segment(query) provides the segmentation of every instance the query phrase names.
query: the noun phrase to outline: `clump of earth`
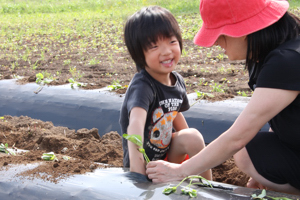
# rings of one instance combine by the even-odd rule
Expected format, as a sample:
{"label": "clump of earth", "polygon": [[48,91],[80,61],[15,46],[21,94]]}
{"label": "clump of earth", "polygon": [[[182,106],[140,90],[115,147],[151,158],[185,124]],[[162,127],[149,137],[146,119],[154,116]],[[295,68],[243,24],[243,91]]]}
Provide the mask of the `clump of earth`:
{"label": "clump of earth", "polygon": [[[120,135],[116,132],[109,132],[100,137],[96,128],[90,129],[83,128],[76,131],[66,127],[54,126],[52,122],[35,119],[25,116],[16,117],[7,115],[0,119],[0,143],[7,143],[9,147],[14,147],[17,153],[16,156],[0,153],[0,170],[6,170],[10,167],[17,165],[34,163],[39,162],[43,162],[35,168],[16,175],[26,178],[39,178],[56,183],[75,174],[83,174],[87,172],[91,172],[98,168],[115,167],[123,167],[123,159],[122,140]],[[249,177],[238,169],[232,158],[212,169],[213,173],[213,180],[220,182],[227,183],[239,186],[245,186]],[[53,161],[46,161],[41,158],[43,153],[53,152],[56,156],[57,160]],[[26,152],[21,152],[21,150],[29,150]]]}

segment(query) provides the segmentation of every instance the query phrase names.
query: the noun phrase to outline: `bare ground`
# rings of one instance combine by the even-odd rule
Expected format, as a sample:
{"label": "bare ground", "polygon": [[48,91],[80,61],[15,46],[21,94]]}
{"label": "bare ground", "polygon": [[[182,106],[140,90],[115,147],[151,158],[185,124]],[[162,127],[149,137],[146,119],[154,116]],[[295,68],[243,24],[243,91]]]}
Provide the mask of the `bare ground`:
{"label": "bare ground", "polygon": [[[69,129],[65,127],[56,127],[50,122],[45,122],[25,116],[16,117],[8,116],[4,116],[4,119],[0,119],[0,143],[7,143],[9,147],[15,146],[17,154],[16,156],[0,153],[0,170],[5,170],[16,164],[25,164],[39,162],[43,162],[43,164],[31,170],[26,171],[18,176],[30,178],[39,178],[56,183],[74,174],[82,174],[92,171],[97,168],[114,167],[122,167],[122,160],[123,154],[121,136],[116,132],[107,133],[100,138],[97,128],[88,130],[84,128],[77,131]],[[233,159],[230,159],[213,169],[213,180],[240,186],[245,186],[249,177],[240,171],[235,165]],[[59,161],[45,161],[41,159],[42,154],[48,152],[54,152]],[[30,151],[25,153],[20,153],[21,149],[25,149]],[[71,160],[64,160],[63,156],[69,156]]]}

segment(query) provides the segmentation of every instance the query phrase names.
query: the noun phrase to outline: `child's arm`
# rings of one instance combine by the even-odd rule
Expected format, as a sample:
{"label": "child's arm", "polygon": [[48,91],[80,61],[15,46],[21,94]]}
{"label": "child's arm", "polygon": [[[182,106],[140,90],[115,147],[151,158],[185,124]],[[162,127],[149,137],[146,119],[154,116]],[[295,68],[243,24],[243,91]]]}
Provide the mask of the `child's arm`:
{"label": "child's arm", "polygon": [[177,131],[179,131],[183,129],[189,128],[184,116],[182,116],[184,115],[180,112],[179,111],[176,117],[173,122],[173,128]]}
{"label": "child's arm", "polygon": [[[147,114],[146,110],[140,107],[135,107],[130,111],[129,124],[127,129],[127,133],[128,135],[135,134],[139,135],[142,137],[142,141],[144,141],[144,130]],[[128,142],[128,147],[130,163],[130,171],[139,173],[145,175],[145,162],[143,156],[143,154],[138,151],[139,147],[135,144],[129,141]]]}

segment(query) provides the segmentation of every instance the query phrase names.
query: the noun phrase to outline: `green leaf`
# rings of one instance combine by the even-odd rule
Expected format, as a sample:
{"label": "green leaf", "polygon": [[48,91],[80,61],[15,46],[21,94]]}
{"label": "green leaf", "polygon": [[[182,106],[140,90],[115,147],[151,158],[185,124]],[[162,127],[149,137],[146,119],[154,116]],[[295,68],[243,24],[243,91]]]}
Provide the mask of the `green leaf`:
{"label": "green leaf", "polygon": [[188,194],[188,189],[184,188],[182,188],[181,191],[183,194]]}
{"label": "green leaf", "polygon": [[259,199],[260,198],[264,198],[266,195],[266,190],[264,188],[259,196],[258,194]]}
{"label": "green leaf", "polygon": [[63,156],[63,159],[66,160],[70,160],[72,158],[68,156]]}
{"label": "green leaf", "polygon": [[42,157],[40,157],[44,160],[48,160],[47,161],[51,160],[51,161],[56,159],[56,157],[54,153],[55,152],[50,152],[48,153],[44,153]]}
{"label": "green leaf", "polygon": [[176,192],[177,187],[172,187],[170,186],[168,187],[163,190],[163,194],[168,195],[174,192]]}
{"label": "green leaf", "polygon": [[265,200],[264,196],[265,198],[266,196],[266,191],[264,188],[261,193],[261,194],[258,195],[254,194],[251,195],[253,199]]}
{"label": "green leaf", "polygon": [[69,78],[68,81],[70,83],[75,83],[75,80],[73,78]]}
{"label": "green leaf", "polygon": [[126,134],[123,134],[123,137],[128,140],[132,142],[142,148],[143,146],[142,139],[140,135],[136,135],[134,134],[130,135]]}
{"label": "green leaf", "polygon": [[191,189],[193,190],[189,191],[189,196],[192,198],[197,197],[197,191],[195,189]]}
{"label": "green leaf", "polygon": [[277,197],[265,196],[273,200],[292,200],[292,199],[285,197]]}
{"label": "green leaf", "polygon": [[197,191],[194,189],[187,187],[183,188],[182,187],[181,191],[183,194],[188,195],[192,198],[196,197],[197,195]]}

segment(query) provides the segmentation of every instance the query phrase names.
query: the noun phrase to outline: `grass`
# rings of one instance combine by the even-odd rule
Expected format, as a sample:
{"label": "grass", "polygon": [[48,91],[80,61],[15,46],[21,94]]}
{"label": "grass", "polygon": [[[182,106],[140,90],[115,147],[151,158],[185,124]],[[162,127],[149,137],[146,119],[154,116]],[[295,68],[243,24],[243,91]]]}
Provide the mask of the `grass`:
{"label": "grass", "polygon": [[[112,54],[126,51],[123,44],[123,26],[128,16],[145,6],[152,5],[159,5],[168,9],[175,15],[178,20],[179,24],[184,24],[181,27],[184,39],[192,39],[199,28],[200,21],[200,17],[198,9],[199,4],[198,0],[185,0],[181,1],[171,0],[68,0],[0,0],[0,59],[4,59],[9,62],[8,66],[0,66],[1,67],[9,68],[13,71],[17,67],[21,60],[27,62],[29,67],[33,70],[37,69],[43,61],[52,56],[50,52],[54,52],[55,58],[61,57],[66,58],[62,65],[68,65],[72,66],[72,57],[66,55],[71,52],[76,51],[80,54],[84,55],[87,49],[102,49],[98,52],[99,57],[106,56],[108,60],[112,60]],[[82,57],[81,63],[93,65],[98,62],[95,58],[86,58]],[[193,15],[190,17],[183,17],[187,15]]]}
{"label": "grass", "polygon": [[198,11],[199,0],[184,0],[180,1],[168,0],[96,0],[98,1],[92,0],[24,0],[0,0],[1,8],[0,14],[19,14],[48,13],[58,13],[75,12],[92,11],[97,12],[101,15],[108,17],[115,16],[120,16],[134,12],[144,6],[153,5],[159,5],[168,9],[174,13],[193,13]]}

